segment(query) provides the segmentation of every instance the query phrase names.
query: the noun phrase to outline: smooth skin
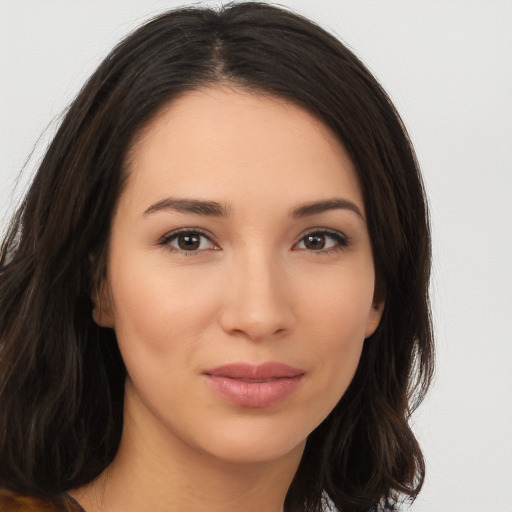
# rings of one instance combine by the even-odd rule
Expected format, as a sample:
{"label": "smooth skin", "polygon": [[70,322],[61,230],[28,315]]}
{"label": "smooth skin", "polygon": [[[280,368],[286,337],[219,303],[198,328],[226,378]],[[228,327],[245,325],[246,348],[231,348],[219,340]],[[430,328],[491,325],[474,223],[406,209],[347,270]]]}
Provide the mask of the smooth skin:
{"label": "smooth skin", "polygon": [[[361,189],[351,159],[329,129],[305,110],[285,100],[224,85],[187,92],[170,103],[145,128],[135,142],[127,160],[128,174],[113,221],[106,278],[97,297],[94,318],[99,325],[114,328],[127,370],[124,429],[120,449],[113,463],[96,481],[71,493],[89,512],[189,512],[282,512],[285,496],[300,461],[308,434],[328,415],[348,387],[358,364],[363,345],[378,325],[384,304],[376,298],[374,267]],[[273,360],[304,370],[301,382],[293,392],[268,408],[239,407],[218,394],[208,383],[204,370],[233,362],[259,364]]]}

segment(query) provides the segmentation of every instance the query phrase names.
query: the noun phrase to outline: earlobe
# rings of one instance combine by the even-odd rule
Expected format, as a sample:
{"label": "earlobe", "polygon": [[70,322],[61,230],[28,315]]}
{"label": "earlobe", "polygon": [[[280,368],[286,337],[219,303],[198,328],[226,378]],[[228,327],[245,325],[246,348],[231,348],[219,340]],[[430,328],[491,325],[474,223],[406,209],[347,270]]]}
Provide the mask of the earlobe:
{"label": "earlobe", "polygon": [[368,317],[365,333],[365,339],[373,335],[379,324],[383,313],[384,307],[384,300],[374,300],[371,307]]}
{"label": "earlobe", "polygon": [[98,288],[93,295],[93,303],[94,305],[92,315],[94,322],[99,326],[113,328],[114,326],[114,318],[111,297],[109,287],[105,279],[104,278]]}

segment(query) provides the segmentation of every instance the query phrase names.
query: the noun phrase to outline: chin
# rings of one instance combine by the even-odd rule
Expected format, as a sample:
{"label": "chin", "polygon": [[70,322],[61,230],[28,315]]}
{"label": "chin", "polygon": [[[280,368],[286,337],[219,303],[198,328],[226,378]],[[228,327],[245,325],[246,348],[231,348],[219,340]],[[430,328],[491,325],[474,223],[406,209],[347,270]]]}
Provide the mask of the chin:
{"label": "chin", "polygon": [[225,447],[218,446],[212,454],[218,459],[230,464],[249,465],[256,465],[275,462],[279,460],[291,458],[300,460],[305,446],[305,439],[298,444],[282,444],[263,442],[253,440],[252,442],[240,443],[227,442]]}
{"label": "chin", "polygon": [[290,457],[300,459],[306,443],[307,433],[301,434],[287,427],[284,421],[282,425],[275,426],[265,425],[257,421],[252,424],[239,424],[234,428],[212,427],[207,443],[202,443],[201,450],[220,460],[236,464],[260,464]]}

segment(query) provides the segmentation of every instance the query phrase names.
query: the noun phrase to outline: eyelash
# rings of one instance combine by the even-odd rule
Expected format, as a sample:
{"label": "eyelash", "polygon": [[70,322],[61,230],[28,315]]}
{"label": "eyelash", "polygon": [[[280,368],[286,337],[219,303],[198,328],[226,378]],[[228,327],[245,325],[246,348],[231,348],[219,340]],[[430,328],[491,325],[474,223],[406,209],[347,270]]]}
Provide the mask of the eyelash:
{"label": "eyelash", "polygon": [[[177,239],[181,235],[194,235],[205,238],[212,244],[218,247],[216,243],[212,240],[212,236],[200,229],[196,228],[181,228],[163,236],[158,243],[159,246],[165,247],[171,252],[181,254],[187,256],[196,256],[205,250],[205,249],[199,250],[188,250],[176,248],[171,246],[171,242]],[[207,249],[208,250],[219,250],[218,249]]]}
{"label": "eyelash", "polygon": [[309,236],[321,236],[329,238],[335,242],[334,246],[326,249],[312,250],[307,251],[315,254],[322,255],[328,254],[337,251],[343,250],[350,245],[350,240],[347,236],[342,233],[338,231],[324,228],[315,228],[310,230],[301,236],[301,238],[293,245],[295,246],[302,242]]}
{"label": "eyelash", "polygon": [[[158,245],[165,247],[171,252],[181,254],[185,256],[196,256],[206,250],[219,250],[218,246],[212,239],[211,235],[198,228],[181,228],[163,236],[159,241]],[[328,254],[335,251],[339,251],[344,249],[350,245],[350,239],[341,232],[324,228],[315,228],[303,234],[299,240],[294,245],[294,247],[305,241],[306,237],[311,236],[317,236],[329,238],[336,243],[335,245],[326,249],[320,249],[316,250],[312,249],[308,250],[307,248],[301,249],[315,254],[322,255]],[[214,249],[202,249],[190,250],[180,249],[172,246],[171,243],[181,235],[193,235],[206,238],[212,244],[217,247]]]}

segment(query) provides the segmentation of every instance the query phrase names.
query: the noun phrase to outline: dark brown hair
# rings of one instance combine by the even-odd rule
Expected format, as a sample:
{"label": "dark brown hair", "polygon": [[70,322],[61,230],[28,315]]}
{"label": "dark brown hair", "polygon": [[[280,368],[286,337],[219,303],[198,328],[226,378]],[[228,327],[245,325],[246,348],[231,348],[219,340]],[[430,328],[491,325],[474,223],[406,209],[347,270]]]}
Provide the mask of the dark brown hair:
{"label": "dark brown hair", "polygon": [[0,253],[0,486],[34,495],[53,496],[91,481],[109,465],[116,453],[121,435],[125,371],[112,330],[98,327],[92,320],[91,293],[104,273],[111,218],[122,187],[126,156],[136,136],[164,105],[184,91],[222,82],[289,99],[321,119],[343,143],[357,169],[363,192],[379,290],[387,298],[382,320],[374,335],[365,342],[360,364],[349,388],[327,419],[309,436],[303,458],[287,496],[286,510],[319,511],[327,495],[341,511],[365,511],[382,500],[393,500],[400,496],[416,497],[424,478],[424,459],[407,420],[423,397],[433,373],[433,347],[428,298],[430,263],[430,239],[424,191],[415,156],[403,124],[388,97],[363,64],[342,43],[315,24],[291,12],[267,4],[250,2],[225,6],[219,9],[187,8],[167,12],[148,22],[119,44],[94,73],[69,108],[23,202],[14,217]]}

